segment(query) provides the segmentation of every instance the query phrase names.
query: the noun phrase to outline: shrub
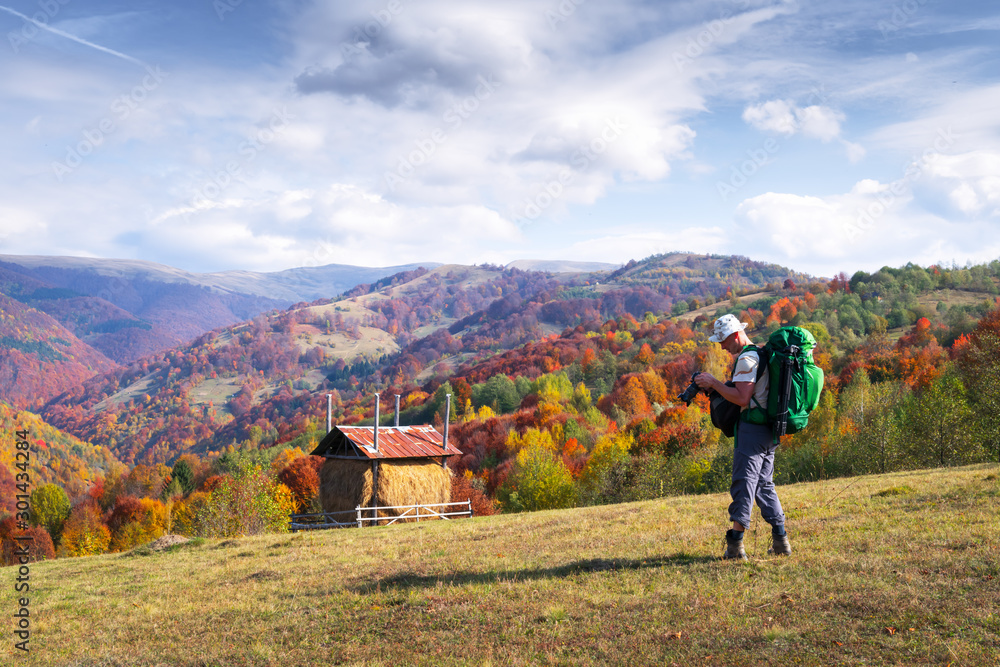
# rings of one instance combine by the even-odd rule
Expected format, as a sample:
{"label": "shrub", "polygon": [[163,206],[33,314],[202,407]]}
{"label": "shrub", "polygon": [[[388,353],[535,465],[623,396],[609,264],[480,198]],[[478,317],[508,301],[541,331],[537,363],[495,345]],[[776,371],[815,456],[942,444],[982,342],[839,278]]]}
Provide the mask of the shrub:
{"label": "shrub", "polygon": [[321,457],[311,457],[303,456],[294,460],[278,473],[278,480],[290,489],[296,504],[296,510],[301,513],[306,512],[313,504],[313,500],[317,497],[319,486],[319,478],[317,466],[312,459],[316,459],[322,462]]}
{"label": "shrub", "polygon": [[171,509],[171,532],[188,536],[193,536],[199,533],[197,520],[198,514],[206,504],[210,494],[205,492],[196,491],[182,501],[175,503]]}
{"label": "shrub", "polygon": [[224,476],[219,487],[212,491],[207,501],[197,516],[198,529],[201,536],[210,537],[229,537],[287,531],[291,514],[295,512],[295,501],[288,487],[275,481],[259,466],[247,466],[234,474]]}
{"label": "shrub", "polygon": [[630,459],[629,453],[635,442],[628,433],[615,432],[600,438],[595,445],[580,475],[580,482],[585,496],[589,502],[605,502],[623,486]]}
{"label": "shrub", "polygon": [[118,500],[110,515],[109,524],[112,534],[110,549],[114,551],[124,551],[159,538],[165,533],[167,522],[167,508],[161,501],[148,498],[137,499],[132,496],[123,496]]}
{"label": "shrub", "polygon": [[485,495],[485,486],[482,480],[474,476],[470,470],[461,475],[456,475],[452,478],[451,491],[451,503],[463,503],[470,500],[473,516],[486,516],[496,514],[496,503]]}

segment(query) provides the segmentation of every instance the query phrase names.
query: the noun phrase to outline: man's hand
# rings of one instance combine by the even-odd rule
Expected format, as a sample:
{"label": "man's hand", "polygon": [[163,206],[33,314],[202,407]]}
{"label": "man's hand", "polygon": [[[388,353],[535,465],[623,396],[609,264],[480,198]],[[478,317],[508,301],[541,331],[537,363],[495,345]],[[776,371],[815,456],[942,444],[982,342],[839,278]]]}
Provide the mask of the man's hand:
{"label": "man's hand", "polygon": [[725,399],[741,407],[748,407],[754,389],[755,383],[751,382],[738,382],[735,387],[728,386],[709,373],[700,373],[692,379],[700,388],[707,390],[713,389],[721,395]]}
{"label": "man's hand", "polygon": [[709,373],[698,373],[692,380],[702,389],[706,390],[715,388],[718,392],[717,386],[721,384],[714,376]]}

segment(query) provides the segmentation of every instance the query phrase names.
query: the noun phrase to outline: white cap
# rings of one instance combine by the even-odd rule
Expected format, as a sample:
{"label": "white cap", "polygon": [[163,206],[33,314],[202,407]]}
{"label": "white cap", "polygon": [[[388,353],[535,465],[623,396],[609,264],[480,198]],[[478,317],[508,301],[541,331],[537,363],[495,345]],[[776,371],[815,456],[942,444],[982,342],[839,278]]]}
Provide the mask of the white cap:
{"label": "white cap", "polygon": [[748,325],[745,323],[741,323],[735,315],[727,314],[717,319],[714,324],[714,334],[708,338],[710,342],[721,343],[727,338],[735,332],[744,330]]}

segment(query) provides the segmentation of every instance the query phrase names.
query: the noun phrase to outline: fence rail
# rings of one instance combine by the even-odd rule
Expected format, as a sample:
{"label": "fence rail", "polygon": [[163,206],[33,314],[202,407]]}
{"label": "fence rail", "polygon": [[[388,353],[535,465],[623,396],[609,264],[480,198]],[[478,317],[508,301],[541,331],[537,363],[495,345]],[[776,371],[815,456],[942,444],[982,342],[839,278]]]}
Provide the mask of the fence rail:
{"label": "fence rail", "polygon": [[[357,527],[358,525],[355,519],[355,511],[349,511],[322,513],[294,514],[290,516],[290,524],[289,528],[293,532],[300,530],[308,530],[338,528]],[[335,517],[344,517],[343,521]]]}
{"label": "fence rail", "polygon": [[[357,527],[362,527],[367,523],[371,525],[391,525],[399,521],[448,520],[454,517],[472,517],[473,513],[470,499],[465,502],[376,507],[358,507],[353,511],[348,511],[302,514],[294,514],[290,516],[290,531]],[[379,511],[396,511],[403,510],[401,514],[396,514],[389,516],[378,516]],[[458,511],[445,511],[445,508],[465,507]],[[334,518],[342,516],[347,520]]]}

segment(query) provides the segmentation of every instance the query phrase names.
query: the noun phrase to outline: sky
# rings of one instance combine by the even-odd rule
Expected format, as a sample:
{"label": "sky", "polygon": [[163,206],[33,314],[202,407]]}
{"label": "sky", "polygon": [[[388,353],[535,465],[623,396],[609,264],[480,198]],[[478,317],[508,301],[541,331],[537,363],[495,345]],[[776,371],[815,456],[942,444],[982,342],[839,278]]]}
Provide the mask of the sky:
{"label": "sky", "polygon": [[980,263],[1000,257],[1000,8],[990,2],[755,0],[644,1],[640,0],[171,0],[0,0],[0,254],[65,255],[149,260],[196,272],[239,269],[265,271],[331,264],[385,266],[419,262],[504,264],[522,258],[620,263],[672,251],[742,255],[822,277],[887,266]]}

